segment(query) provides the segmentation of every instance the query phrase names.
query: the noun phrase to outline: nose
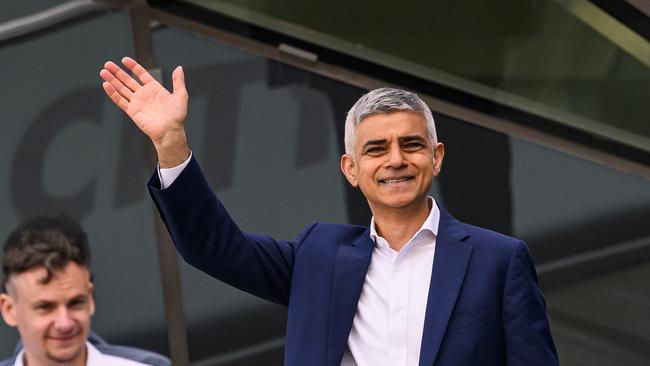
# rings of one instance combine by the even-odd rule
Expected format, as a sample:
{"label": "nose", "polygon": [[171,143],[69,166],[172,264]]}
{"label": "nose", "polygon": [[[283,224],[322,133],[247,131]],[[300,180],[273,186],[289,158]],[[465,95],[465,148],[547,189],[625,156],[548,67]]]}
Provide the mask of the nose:
{"label": "nose", "polygon": [[59,333],[65,334],[71,332],[74,328],[74,320],[73,320],[70,312],[67,308],[63,307],[57,311],[55,316],[54,327]]}
{"label": "nose", "polygon": [[404,167],[406,164],[406,162],[403,151],[397,146],[391,145],[388,155],[387,167],[390,167],[394,169],[398,169]]}

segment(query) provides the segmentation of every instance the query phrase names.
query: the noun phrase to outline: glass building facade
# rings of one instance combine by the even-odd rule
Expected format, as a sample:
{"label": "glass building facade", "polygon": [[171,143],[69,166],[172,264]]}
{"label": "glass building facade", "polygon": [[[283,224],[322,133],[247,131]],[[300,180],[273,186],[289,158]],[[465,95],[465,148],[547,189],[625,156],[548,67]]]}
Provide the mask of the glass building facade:
{"label": "glass building facade", "polygon": [[[148,142],[102,92],[98,72],[106,60],[134,54],[147,59],[168,87],[172,68],[183,64],[191,100],[187,126],[191,147],[217,194],[243,229],[289,240],[313,220],[369,225],[370,213],[362,195],[348,185],[339,170],[345,112],[367,89],[386,84],[404,86],[421,94],[430,104],[446,154],[443,172],[430,193],[459,219],[526,240],[536,263],[562,365],[643,365],[650,357],[650,141],[646,108],[650,99],[650,59],[646,32],[650,24],[641,7],[623,19],[624,11],[600,6],[598,1],[434,1],[427,5],[371,6],[370,2],[309,4],[302,2],[188,0],[128,5],[117,2],[100,2],[108,7],[0,43],[0,110],[5,121],[0,140],[0,231],[5,237],[21,220],[37,214],[65,212],[81,222],[90,235],[97,306],[92,328],[111,342],[146,348],[174,356],[178,365],[282,365],[286,310],[226,286],[174,258],[180,276],[170,286],[160,248],[166,239],[144,185],[155,167],[148,155]],[[50,1],[12,2],[2,5],[0,39],[8,23],[52,8]],[[18,337],[14,329],[0,325],[0,360],[11,354]],[[171,327],[168,320],[181,317],[182,327]],[[170,297],[183,305],[173,309]]]}

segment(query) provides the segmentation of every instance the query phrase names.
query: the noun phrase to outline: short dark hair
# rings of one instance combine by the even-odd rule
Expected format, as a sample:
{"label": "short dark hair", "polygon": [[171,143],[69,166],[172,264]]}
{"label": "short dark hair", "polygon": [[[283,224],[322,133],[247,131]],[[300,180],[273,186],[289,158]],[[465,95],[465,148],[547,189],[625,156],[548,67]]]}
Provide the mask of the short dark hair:
{"label": "short dark hair", "polygon": [[36,267],[44,266],[48,274],[41,282],[46,285],[52,278],[54,273],[65,267],[69,262],[73,262],[81,266],[89,269],[90,261],[90,254],[87,235],[78,223],[64,215],[57,216],[38,216],[24,222],[13,231],[6,240],[3,251],[2,265],[3,269],[2,292],[6,292],[6,285],[11,275],[22,273]]}

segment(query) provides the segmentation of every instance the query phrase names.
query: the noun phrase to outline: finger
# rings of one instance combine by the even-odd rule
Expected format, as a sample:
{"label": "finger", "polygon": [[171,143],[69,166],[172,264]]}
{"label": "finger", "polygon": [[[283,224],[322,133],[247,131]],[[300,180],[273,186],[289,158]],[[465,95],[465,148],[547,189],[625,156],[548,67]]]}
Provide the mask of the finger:
{"label": "finger", "polygon": [[128,88],[133,92],[137,91],[141,86],[137,81],[121,68],[113,62],[109,61],[105,63],[104,67],[109,71],[119,80]]}
{"label": "finger", "polygon": [[156,80],[148,73],[144,67],[143,67],[130,57],[123,57],[122,62],[138,79],[142,84],[146,84]]}
{"label": "finger", "polygon": [[102,79],[107,82],[109,82],[116,78],[115,77],[113,73],[108,70],[104,68],[105,69],[101,69],[99,74]]}
{"label": "finger", "polygon": [[105,69],[100,70],[100,75],[102,79],[111,84],[111,85],[121,96],[129,101],[131,100],[133,92],[128,88],[110,72]]}
{"label": "finger", "polygon": [[121,109],[125,112],[127,112],[128,106],[129,105],[128,101],[124,98],[115,90],[111,83],[105,81],[102,85],[104,90],[111,100]]}
{"label": "finger", "polygon": [[187,94],[187,92],[185,84],[184,72],[183,67],[180,66],[176,67],[172,74],[173,90],[173,94]]}

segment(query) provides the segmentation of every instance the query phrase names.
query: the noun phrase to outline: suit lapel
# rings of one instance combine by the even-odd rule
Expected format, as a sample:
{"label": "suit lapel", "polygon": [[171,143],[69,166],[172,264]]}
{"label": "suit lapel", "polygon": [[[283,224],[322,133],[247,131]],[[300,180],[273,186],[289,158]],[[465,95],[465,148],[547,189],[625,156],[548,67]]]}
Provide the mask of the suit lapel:
{"label": "suit lapel", "polygon": [[447,326],[450,317],[460,291],[473,249],[471,245],[463,241],[468,235],[462,224],[455,219],[440,206],[441,215],[430,284],[423,332],[419,366],[432,366],[438,354]]}
{"label": "suit lapel", "polygon": [[369,230],[367,230],[350,245],[341,245],[338,251],[335,266],[330,307],[328,343],[328,365],[338,365],[345,349],[360,296],[372,254],[373,243],[369,235]]}

